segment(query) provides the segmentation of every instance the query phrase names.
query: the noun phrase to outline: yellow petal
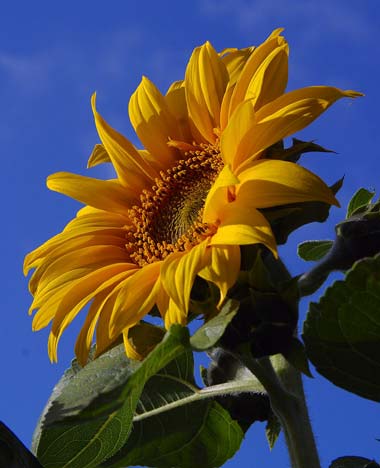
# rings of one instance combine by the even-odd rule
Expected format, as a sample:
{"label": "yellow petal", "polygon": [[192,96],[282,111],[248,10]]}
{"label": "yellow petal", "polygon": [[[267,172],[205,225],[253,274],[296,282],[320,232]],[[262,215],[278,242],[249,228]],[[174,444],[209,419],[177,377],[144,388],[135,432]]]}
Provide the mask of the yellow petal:
{"label": "yellow petal", "polygon": [[151,186],[151,182],[158,174],[141,156],[131,142],[111,127],[101,116],[96,109],[96,94],[93,94],[91,102],[96,126],[100,139],[114,166],[118,177],[122,185],[138,191],[140,191],[142,187]]}
{"label": "yellow petal", "polygon": [[174,304],[172,306],[169,302],[169,310],[165,317],[165,323],[184,323],[187,317],[191,290],[193,285],[194,280],[199,271],[205,267],[209,261],[209,254],[207,251],[208,239],[194,247],[188,252],[176,252],[170,255],[164,260],[161,270],[161,281],[164,288]]}
{"label": "yellow petal", "polygon": [[90,156],[87,164],[87,168],[95,167],[95,166],[100,164],[103,163],[107,163],[111,162],[111,160],[103,145],[99,144],[96,144]]}
{"label": "yellow petal", "polygon": [[225,66],[215,50],[208,41],[203,46],[199,47],[194,50],[187,67],[185,77],[185,84],[186,96],[190,117],[198,130],[206,141],[212,143],[216,141],[216,136],[214,132],[214,128],[219,128],[220,124],[220,109],[222,100],[228,81],[228,74]]}
{"label": "yellow petal", "polygon": [[156,305],[160,313],[162,318],[164,318],[168,310],[169,306],[169,301],[170,299],[167,293],[162,285],[161,277],[160,277],[156,299]]}
{"label": "yellow petal", "polygon": [[255,47],[247,47],[249,48],[237,49],[227,49],[219,54],[221,56],[222,60],[226,67],[229,75],[229,85],[236,83],[248,59],[252,53]]}
{"label": "yellow petal", "polygon": [[101,309],[98,318],[96,329],[96,348],[95,357],[97,357],[105,352],[119,337],[111,339],[109,331],[109,326],[111,317],[113,313],[116,300],[120,290],[120,282],[101,304]]}
{"label": "yellow petal", "polygon": [[227,126],[229,117],[229,109],[231,98],[233,94],[235,86],[236,85],[231,85],[229,84],[223,97],[220,114],[220,128],[222,135],[224,130]]}
{"label": "yellow petal", "polygon": [[123,264],[104,265],[87,267],[80,268],[70,271],[64,272],[58,276],[41,292],[37,293],[30,308],[30,313],[35,309],[39,309],[36,313],[33,319],[33,330],[38,330],[47,326],[54,317],[61,301],[66,297],[66,293],[70,292],[72,288],[79,287],[82,281],[86,278],[90,281],[94,277],[103,273],[116,276],[120,273],[122,274],[135,268],[135,265]]}
{"label": "yellow petal", "polygon": [[175,324],[179,324],[186,327],[187,321],[187,313],[184,313],[183,309],[179,307],[177,303],[173,299],[169,297],[167,311],[164,317],[164,323],[166,330],[170,329],[171,325]]}
{"label": "yellow petal", "polygon": [[246,99],[252,99],[253,101],[255,110],[272,101],[283,94],[286,88],[288,79],[288,59],[289,49],[287,43],[273,50],[259,66],[254,75],[247,89],[246,95]]}
{"label": "yellow petal", "polygon": [[84,323],[77,338],[75,346],[75,353],[80,365],[83,366],[87,363],[94,333],[95,329],[105,301],[110,294],[110,290],[108,289],[102,293],[98,294],[94,299],[89,309]]}
{"label": "yellow petal", "polygon": [[220,148],[221,146],[221,155],[225,164],[230,165],[233,169],[237,166],[236,161],[244,158],[245,157],[251,156],[254,145],[254,131],[257,120],[253,104],[250,99],[240,104],[234,113],[232,117],[228,120],[228,124],[221,135]]}
{"label": "yellow petal", "polygon": [[[284,37],[277,35],[282,31],[279,29],[264,42],[253,51],[240,74],[239,78],[236,84],[233,95],[230,102],[229,115],[231,117],[237,107],[244,101],[253,97],[254,100],[253,105],[255,106],[256,100],[263,99],[267,102],[283,93],[286,87],[287,81],[287,65],[288,47]],[[264,79],[271,78],[270,83],[265,83]],[[261,97],[261,92],[268,93],[266,96]]]}
{"label": "yellow petal", "polygon": [[[256,158],[266,148],[288,136],[304,128],[312,122],[338,99],[345,97],[353,98],[361,95],[354,91],[343,91],[334,87],[318,86],[299,89],[283,95],[254,112],[251,101],[247,101],[241,104],[230,120],[221,140],[222,153],[225,161],[231,164],[233,171],[240,165],[238,173],[242,170],[243,166]],[[233,135],[234,130],[238,135]]]}
{"label": "yellow petal", "polygon": [[99,265],[104,264],[104,266],[111,263],[119,263],[123,262],[128,263],[128,256],[126,250],[123,246],[103,245],[97,245],[93,246],[87,246],[83,248],[75,250],[71,250],[67,253],[55,259],[48,259],[51,261],[46,261],[38,270],[38,276],[33,275],[34,281],[38,282],[38,291],[41,291],[63,272],[94,265]]}
{"label": "yellow petal", "polygon": [[207,266],[198,273],[201,277],[216,284],[220,291],[221,295],[219,305],[223,302],[229,289],[234,285],[238,277],[240,269],[240,249],[239,245],[228,245],[226,246],[214,246],[210,247],[211,253],[211,264]]}
{"label": "yellow petal", "polygon": [[114,213],[110,211],[100,210],[89,206],[85,206],[78,211],[76,217],[68,223],[64,229],[66,231],[73,229],[78,229],[78,227],[103,227],[107,226],[111,228],[114,227],[124,227],[129,221],[127,213],[123,214],[118,213]]}
{"label": "yellow petal", "polygon": [[29,270],[38,266],[41,260],[48,256],[62,255],[71,249],[84,244],[88,241],[88,237],[93,238],[96,245],[96,239],[98,235],[101,243],[102,236],[116,236],[119,240],[124,238],[125,242],[125,230],[118,228],[109,228],[100,226],[97,227],[73,229],[66,231],[65,230],[52,238],[33,251],[26,255],[24,262],[24,274],[27,275]]}
{"label": "yellow petal", "polygon": [[260,160],[250,165],[252,166],[239,174],[240,185],[237,187],[236,196],[242,204],[250,204],[258,208],[263,208],[277,206],[292,203],[311,201],[320,201],[339,206],[339,204],[329,187],[316,175],[295,163],[277,160]]}
{"label": "yellow petal", "polygon": [[134,325],[153,308],[158,290],[159,283],[157,280],[160,274],[160,270],[162,262],[156,262],[145,266],[137,271],[134,275],[127,279],[122,285],[116,300],[113,313],[110,322],[110,337],[114,338],[123,332],[124,329]]}
{"label": "yellow petal", "polygon": [[141,360],[151,352],[157,344],[161,342],[166,332],[161,328],[145,322],[141,322],[136,325],[123,331],[124,346],[128,357],[137,360]]}
{"label": "yellow petal", "polygon": [[264,216],[258,211],[252,208],[248,208],[238,199],[226,205],[221,215],[221,222],[216,233],[211,239],[210,246],[240,245],[246,245],[260,243],[268,247],[277,257],[276,243],[270,225]]}
{"label": "yellow petal", "polygon": [[177,150],[167,145],[169,138],[176,139],[180,139],[181,135],[177,126],[177,122],[170,112],[164,97],[153,83],[148,78],[143,77],[142,81],[130,98],[129,105],[129,114],[131,122],[141,142],[148,151],[153,154],[166,166],[170,165],[177,157]]}
{"label": "yellow petal", "polygon": [[64,172],[61,172],[50,175],[47,179],[47,185],[49,189],[63,194],[96,208],[122,214],[125,214],[138,196],[134,193],[129,191],[116,181],[108,180],[100,180],[75,174]]}
{"label": "yellow petal", "polygon": [[[119,264],[109,265],[93,272],[75,283],[70,287],[64,296],[60,301],[55,313],[51,331],[48,342],[48,350],[50,358],[53,362],[57,362],[57,346],[62,333],[72,321],[83,307],[96,295],[112,285],[120,281],[123,276],[131,274],[131,270]],[[124,268],[126,271],[120,271]]]}
{"label": "yellow petal", "polygon": [[180,132],[180,141],[191,143],[193,142],[194,138],[192,134],[189,120],[188,115],[188,110],[187,106],[185,89],[183,81],[179,81],[172,84],[168,90],[165,99],[170,112],[175,117],[177,124],[178,131]]}
{"label": "yellow petal", "polygon": [[[32,275],[29,282],[29,287],[32,294],[35,295],[38,287],[41,291],[43,287],[42,278],[46,278],[47,273],[46,272],[50,270],[54,277],[59,276],[62,272],[73,268],[66,268],[66,263],[58,261],[62,258],[71,255],[72,263],[76,263],[80,267],[80,262],[76,262],[77,252],[79,252],[78,257],[81,257],[80,252],[84,250],[88,252],[91,247],[102,245],[101,242],[97,243],[96,236],[82,236],[78,238],[75,238],[67,243],[64,243],[49,252],[49,255],[44,257],[44,261],[37,265],[35,270]],[[104,246],[108,244],[108,246],[112,245],[117,246],[116,242],[113,238],[109,243],[109,238],[101,237],[106,240],[103,245]],[[124,244],[120,243],[121,239],[116,238],[119,243],[119,248],[122,249]],[[58,265],[57,269],[50,267],[54,264]],[[95,259],[93,256],[92,259],[89,263],[94,263]],[[102,260],[106,259],[104,255]]]}
{"label": "yellow petal", "polygon": [[225,165],[219,174],[217,178],[209,191],[205,202],[203,214],[202,222],[207,223],[211,223],[215,222],[218,217],[219,210],[228,202],[228,188],[239,183],[239,180],[231,170],[229,166]]}

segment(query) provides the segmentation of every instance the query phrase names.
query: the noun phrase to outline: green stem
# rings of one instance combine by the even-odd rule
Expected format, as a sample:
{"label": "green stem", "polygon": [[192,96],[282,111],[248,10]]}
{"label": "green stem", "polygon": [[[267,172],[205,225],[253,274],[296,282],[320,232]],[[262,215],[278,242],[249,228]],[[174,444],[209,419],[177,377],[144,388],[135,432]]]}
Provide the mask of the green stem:
{"label": "green stem", "polygon": [[245,364],[249,369],[261,382],[267,392],[271,402],[272,409],[278,418],[284,431],[285,437],[289,452],[292,468],[319,468],[321,467],[306,404],[301,375],[297,370],[287,363],[285,359],[280,356],[276,356],[273,360],[274,368],[269,358],[254,359],[250,355],[244,354],[243,359]]}

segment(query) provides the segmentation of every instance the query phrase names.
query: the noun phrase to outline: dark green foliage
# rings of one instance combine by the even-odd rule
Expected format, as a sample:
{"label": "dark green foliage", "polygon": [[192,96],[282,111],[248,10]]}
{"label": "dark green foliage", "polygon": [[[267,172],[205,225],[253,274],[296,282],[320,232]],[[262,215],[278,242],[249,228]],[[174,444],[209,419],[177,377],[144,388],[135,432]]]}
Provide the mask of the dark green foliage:
{"label": "dark green foliage", "polygon": [[352,216],[362,211],[360,210],[366,209],[369,204],[374,196],[375,192],[369,191],[361,187],[353,196],[350,201],[347,210],[346,218],[350,218]]}
{"label": "dark green foliage", "polygon": [[363,258],[372,256],[380,252],[380,202],[371,203],[374,193],[361,188],[351,199],[347,212],[348,218],[336,226],[336,236],[334,241],[310,241],[300,244],[298,248],[299,255],[306,260],[317,260],[323,258],[315,267],[300,277],[299,282],[300,291],[302,295],[312,294],[321,286],[331,272],[337,270],[347,270],[357,261]]}
{"label": "dark green foliage", "polygon": [[380,401],[380,255],[373,258],[366,258],[355,264],[353,268],[348,273],[344,281],[338,281],[328,288],[325,294],[318,303],[311,303],[304,326],[303,335],[307,353],[309,358],[315,366],[318,372],[335,384],[353,393],[372,400]]}
{"label": "dark green foliage", "polygon": [[317,261],[322,259],[330,250],[333,244],[333,240],[317,240],[315,241],[306,241],[298,245],[298,254],[303,260],[308,261]]}
{"label": "dark green foliage", "polygon": [[340,457],[332,462],[328,468],[380,468],[380,466],[374,461],[367,458],[360,457],[356,456],[347,456],[343,457]]}
{"label": "dark green foliage", "polygon": [[5,424],[0,421],[0,467],[9,468],[42,468],[42,466],[34,456]]}
{"label": "dark green foliage", "polygon": [[[191,468],[195,466],[213,467],[220,466],[238,450],[243,434],[238,424],[231,419],[227,412],[211,399],[194,401],[189,401],[197,394],[198,390],[193,379],[193,361],[191,352],[185,352],[179,356],[170,364],[150,379],[145,386],[136,409],[136,413],[133,419],[133,432],[124,447],[110,459],[101,466],[110,467],[120,467],[137,465],[157,468],[172,466],[184,468]],[[182,404],[187,398],[190,403]]]}

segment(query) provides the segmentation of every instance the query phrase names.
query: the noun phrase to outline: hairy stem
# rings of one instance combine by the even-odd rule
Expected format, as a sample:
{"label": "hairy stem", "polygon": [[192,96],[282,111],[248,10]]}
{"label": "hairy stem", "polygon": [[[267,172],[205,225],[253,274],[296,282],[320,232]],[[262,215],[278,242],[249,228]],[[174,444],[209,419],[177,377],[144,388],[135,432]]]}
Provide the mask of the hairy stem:
{"label": "hairy stem", "polygon": [[273,357],[273,365],[269,358],[254,359],[250,355],[244,354],[244,363],[261,382],[267,392],[271,402],[272,409],[278,418],[283,428],[291,462],[293,468],[320,468],[320,462],[310,421],[306,404],[301,375],[297,370],[287,363],[285,359],[280,356]]}

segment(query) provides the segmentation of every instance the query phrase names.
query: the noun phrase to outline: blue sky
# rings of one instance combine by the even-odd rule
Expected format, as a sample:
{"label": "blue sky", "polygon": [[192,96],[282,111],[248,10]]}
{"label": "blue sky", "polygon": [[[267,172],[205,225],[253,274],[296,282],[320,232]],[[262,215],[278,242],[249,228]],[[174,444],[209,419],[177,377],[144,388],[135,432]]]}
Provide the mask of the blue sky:
{"label": "blue sky", "polygon": [[[338,197],[344,207],[353,192],[362,185],[380,191],[379,133],[378,124],[380,60],[378,38],[380,19],[379,1],[323,0],[197,0],[192,2],[162,1],[113,1],[53,2],[42,0],[38,2],[9,2],[3,5],[0,20],[0,146],[3,162],[0,188],[3,208],[1,294],[0,358],[3,380],[1,388],[0,416],[28,446],[37,419],[54,385],[72,358],[77,326],[65,333],[60,345],[58,365],[49,364],[46,349],[48,331],[33,333],[27,311],[31,301],[21,269],[24,255],[60,230],[73,217],[80,204],[47,190],[44,179],[51,173],[63,170],[84,174],[88,156],[98,140],[90,108],[90,96],[96,90],[98,94],[98,108],[110,123],[137,143],[128,120],[128,99],[144,74],[164,91],[171,82],[181,78],[192,49],[209,39],[218,50],[227,47],[244,47],[262,42],[273,29],[283,26],[291,48],[289,89],[310,85],[326,84],[364,92],[366,96],[353,102],[341,101],[297,137],[334,149],[338,154],[312,154],[304,157],[303,163],[331,184],[345,174],[345,184]],[[324,467],[336,456],[351,454],[380,458],[378,405],[347,393],[317,375],[305,383],[318,444]],[[282,437],[270,455],[264,436],[263,425],[256,424],[249,432],[240,452],[225,467],[256,466],[266,468],[287,466],[285,448]],[[330,221],[324,225],[312,225],[291,236],[289,244],[282,249],[285,261],[294,274],[302,272],[308,266],[296,257],[296,243],[309,238],[327,238],[333,236],[333,225],[344,217],[344,209],[334,209]],[[93,169],[90,175],[108,177],[107,169]],[[305,301],[301,313],[304,317],[307,305]]]}

